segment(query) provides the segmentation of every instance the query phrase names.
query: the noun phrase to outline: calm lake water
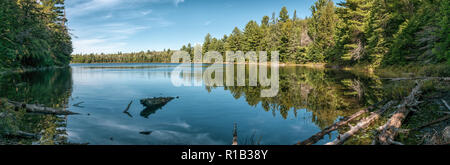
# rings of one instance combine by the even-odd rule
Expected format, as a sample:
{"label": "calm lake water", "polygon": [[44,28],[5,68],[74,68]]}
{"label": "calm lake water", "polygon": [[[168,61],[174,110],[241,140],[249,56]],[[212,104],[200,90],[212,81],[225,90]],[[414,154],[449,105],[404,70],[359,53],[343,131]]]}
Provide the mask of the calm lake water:
{"label": "calm lake water", "polygon": [[[83,143],[96,144],[134,144],[143,145],[180,144],[231,145],[233,136],[233,124],[237,123],[239,144],[290,145],[306,139],[343,117],[358,111],[361,107],[381,101],[383,82],[373,76],[359,75],[339,70],[315,69],[300,67],[280,67],[280,89],[277,96],[269,98],[260,97],[261,87],[240,86],[228,87],[187,86],[175,87],[171,81],[171,73],[178,64],[72,64],[70,68],[39,71],[5,75],[0,80],[0,97],[8,98],[12,100],[43,104],[47,106],[63,108],[80,114],[77,115],[61,116],[26,114],[11,123],[3,123],[4,129],[15,129],[44,134],[43,138],[21,143],[44,144]],[[150,111],[140,104],[139,99],[165,96],[178,97],[159,109]],[[336,137],[338,132],[334,132],[316,144],[324,144]],[[194,77],[196,73],[193,68],[194,74],[180,76],[185,81],[200,81]],[[123,113],[130,101],[133,101],[128,114]],[[151,134],[140,134],[146,130]]]}

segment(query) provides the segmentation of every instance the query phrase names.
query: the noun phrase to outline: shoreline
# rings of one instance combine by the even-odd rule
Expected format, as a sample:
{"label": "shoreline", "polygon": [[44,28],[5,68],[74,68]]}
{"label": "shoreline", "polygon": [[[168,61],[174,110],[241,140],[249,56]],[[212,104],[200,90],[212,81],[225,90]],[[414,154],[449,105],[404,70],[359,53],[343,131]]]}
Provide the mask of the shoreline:
{"label": "shoreline", "polygon": [[[180,63],[162,62],[110,62],[98,62],[94,63],[69,63],[72,64],[187,64],[185,63]],[[303,64],[285,63],[279,63],[279,66],[285,67],[286,66],[299,66],[317,68],[327,68],[327,64],[325,63],[307,63]],[[273,64],[271,62],[263,63],[247,63],[249,62],[241,63],[234,63],[224,62],[220,64],[244,64],[249,65],[247,64],[265,65],[269,65]],[[193,64],[215,64],[213,63],[190,63]],[[337,69],[341,68],[339,67],[335,68]]]}
{"label": "shoreline", "polygon": [[21,73],[33,71],[38,71],[52,69],[59,69],[69,67],[71,66],[69,65],[65,66],[52,66],[48,67],[32,68],[19,68],[11,70],[9,69],[5,69],[1,71],[0,70],[0,75],[15,73]]}

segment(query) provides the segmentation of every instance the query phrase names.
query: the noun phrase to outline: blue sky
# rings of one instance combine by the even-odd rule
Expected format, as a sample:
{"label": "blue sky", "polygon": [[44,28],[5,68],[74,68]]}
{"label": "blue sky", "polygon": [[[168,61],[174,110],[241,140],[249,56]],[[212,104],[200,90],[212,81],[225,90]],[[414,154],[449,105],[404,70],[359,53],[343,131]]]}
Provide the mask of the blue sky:
{"label": "blue sky", "polygon": [[66,0],[66,13],[69,20],[68,25],[73,35],[74,54],[81,53],[114,53],[119,51],[124,52],[137,52],[143,50],[149,50],[178,49],[183,45],[188,43],[197,44],[202,42],[205,35],[210,32],[213,37],[221,37],[226,34],[230,34],[234,27],[238,27],[242,29],[248,21],[253,20],[259,22],[264,15],[271,16],[274,11],[278,14],[283,5],[287,7],[291,16],[296,8],[298,17],[302,18],[311,15],[310,8],[313,4],[315,0]]}

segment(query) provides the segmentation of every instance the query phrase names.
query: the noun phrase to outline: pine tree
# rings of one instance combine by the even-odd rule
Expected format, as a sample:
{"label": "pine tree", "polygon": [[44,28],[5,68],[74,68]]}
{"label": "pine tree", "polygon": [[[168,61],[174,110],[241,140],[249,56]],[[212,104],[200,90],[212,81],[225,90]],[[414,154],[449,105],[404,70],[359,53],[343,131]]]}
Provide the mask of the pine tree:
{"label": "pine tree", "polygon": [[368,14],[372,4],[371,0],[347,0],[347,1],[340,3],[336,11],[341,21],[340,21],[338,25],[338,29],[336,32],[337,39],[337,43],[335,49],[335,57],[332,58],[333,61],[346,60],[350,60],[357,61],[364,57],[366,41],[365,36],[365,32],[367,25]]}
{"label": "pine tree", "polygon": [[226,52],[227,51],[238,51],[242,50],[242,32],[238,29],[240,28],[235,27],[232,33],[227,39],[225,45]]}
{"label": "pine tree", "polygon": [[308,55],[311,61],[316,62],[324,62],[326,58],[330,56],[331,49],[334,45],[334,38],[336,26],[336,22],[338,19],[337,15],[336,17],[334,2],[330,0],[317,0],[314,6],[311,7],[312,13],[312,17],[310,18],[308,30],[309,34],[313,40],[313,44],[309,50]]}
{"label": "pine tree", "polygon": [[243,40],[242,45],[243,51],[260,51],[261,49],[261,41],[263,37],[263,34],[258,24],[254,21],[250,21],[246,26],[244,30]]}
{"label": "pine tree", "polygon": [[287,22],[285,21],[289,20],[289,17],[288,12],[286,7],[283,7],[280,12],[279,18],[281,19],[278,19],[282,22]]}
{"label": "pine tree", "polygon": [[212,38],[209,32],[205,37],[204,40],[202,48],[202,54],[204,54],[209,51],[209,46],[210,48]]}

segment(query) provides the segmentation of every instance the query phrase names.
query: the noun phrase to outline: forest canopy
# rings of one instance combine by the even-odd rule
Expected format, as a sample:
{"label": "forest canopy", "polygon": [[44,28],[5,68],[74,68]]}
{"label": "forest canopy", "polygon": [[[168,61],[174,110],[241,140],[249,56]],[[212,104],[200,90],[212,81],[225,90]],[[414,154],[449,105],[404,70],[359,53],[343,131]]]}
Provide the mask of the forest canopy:
{"label": "forest canopy", "polygon": [[[213,50],[223,53],[228,50],[257,51],[263,50],[268,51],[279,50],[281,62],[291,63],[323,62],[344,65],[362,64],[372,67],[377,67],[381,65],[401,65],[413,62],[423,64],[450,63],[449,43],[450,39],[449,28],[450,2],[446,0],[347,0],[336,4],[330,0],[317,0],[311,8],[311,16],[306,18],[298,18],[295,10],[293,14],[288,13],[287,7],[283,7],[279,13],[273,13],[271,17],[263,16],[260,22],[252,20],[247,23],[244,29],[234,28],[231,34],[218,38],[213,37],[207,34],[202,45],[202,52]],[[0,68],[9,68],[59,66],[67,65],[71,59],[72,47],[71,38],[66,24],[64,0],[2,0],[0,4],[0,48],[1,57]],[[168,58],[162,57],[148,61],[150,58],[141,55],[163,56],[171,53],[159,52],[129,53],[128,56],[140,56],[139,61],[135,57],[126,59],[138,62],[168,62]],[[191,53],[194,47],[190,43],[180,48]],[[126,62],[128,60],[102,60],[97,62],[117,61]],[[90,61],[80,59],[84,56],[77,56],[76,62]],[[92,54],[83,58],[92,58]]]}
{"label": "forest canopy", "polygon": [[[374,68],[384,65],[401,65],[413,63],[422,64],[450,63],[450,54],[449,50],[450,40],[449,26],[450,2],[446,0],[347,0],[337,4],[330,0],[317,0],[311,8],[311,16],[303,19],[298,18],[295,10],[291,18],[285,6],[283,7],[277,16],[273,12],[272,17],[264,16],[259,24],[250,20],[243,30],[236,27],[232,33],[221,38],[216,38],[207,33],[202,46],[204,52],[212,50],[223,52],[229,50],[257,51],[262,50],[269,51],[276,50],[280,51],[280,61],[286,63],[301,63],[316,62],[340,65],[361,65]],[[188,52],[193,49],[190,44],[181,48]]]}
{"label": "forest canopy", "polygon": [[57,66],[64,66],[68,65],[71,59],[72,47],[71,37],[69,34],[66,24],[64,0],[0,0],[0,7],[0,69],[36,68],[40,67]]}

